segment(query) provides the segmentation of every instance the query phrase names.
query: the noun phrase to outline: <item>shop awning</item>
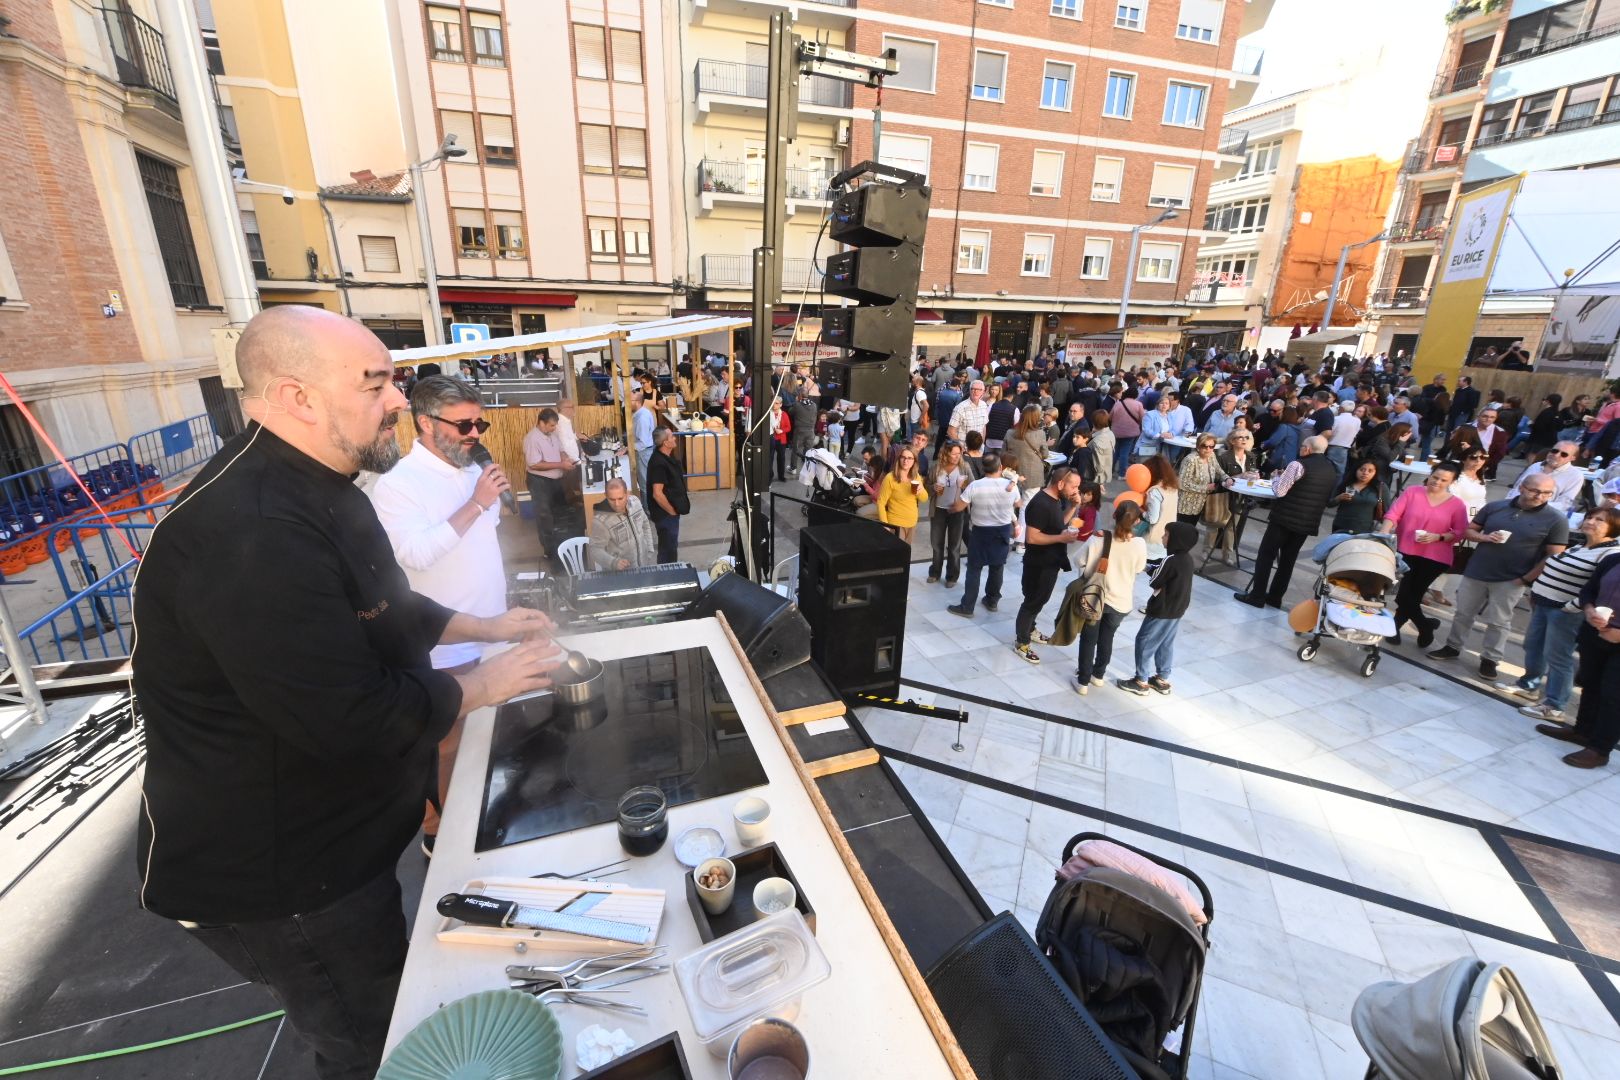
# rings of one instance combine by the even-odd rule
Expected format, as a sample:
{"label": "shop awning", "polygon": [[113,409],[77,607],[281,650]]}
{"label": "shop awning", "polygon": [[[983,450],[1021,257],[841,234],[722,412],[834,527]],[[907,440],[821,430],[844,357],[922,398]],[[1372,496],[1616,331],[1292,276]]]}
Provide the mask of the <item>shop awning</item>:
{"label": "shop awning", "polygon": [[497,289],[467,288],[442,288],[438,289],[441,303],[454,303],[571,308],[576,306],[577,295],[572,293]]}
{"label": "shop awning", "polygon": [[[915,320],[918,325],[940,324],[946,321],[943,315],[933,309],[918,309]],[[972,324],[963,324],[963,329],[970,329]]]}

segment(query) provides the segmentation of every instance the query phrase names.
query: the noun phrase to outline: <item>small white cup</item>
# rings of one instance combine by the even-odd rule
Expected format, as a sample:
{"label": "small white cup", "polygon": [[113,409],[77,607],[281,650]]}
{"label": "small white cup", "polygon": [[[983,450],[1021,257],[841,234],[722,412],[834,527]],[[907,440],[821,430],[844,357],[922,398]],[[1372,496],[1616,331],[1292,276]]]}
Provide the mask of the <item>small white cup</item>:
{"label": "small white cup", "polygon": [[768,833],[768,825],[771,809],[769,805],[764,799],[751,796],[739,800],[735,805],[733,811],[734,828],[739,841],[743,848],[757,847],[766,841]]}
{"label": "small white cup", "polygon": [[792,883],[781,877],[770,877],[762,880],[755,885],[752,896],[754,907],[762,915],[769,915],[792,908],[796,902],[796,890]]}
{"label": "small white cup", "polygon": [[[703,861],[693,871],[694,883],[701,903],[705,911],[712,915],[721,915],[732,905],[736,883],[736,872],[734,864],[727,858],[712,858]],[[711,889],[702,884],[702,877],[714,868],[723,868],[727,876],[726,884],[716,889]]]}
{"label": "small white cup", "polygon": [[1500,538],[1498,542],[1505,543],[1512,537],[1512,530],[1500,529],[1495,531],[1494,535]]}
{"label": "small white cup", "polygon": [[1606,624],[1612,620],[1614,613],[1612,608],[1605,606],[1594,606],[1594,613],[1600,620]]}

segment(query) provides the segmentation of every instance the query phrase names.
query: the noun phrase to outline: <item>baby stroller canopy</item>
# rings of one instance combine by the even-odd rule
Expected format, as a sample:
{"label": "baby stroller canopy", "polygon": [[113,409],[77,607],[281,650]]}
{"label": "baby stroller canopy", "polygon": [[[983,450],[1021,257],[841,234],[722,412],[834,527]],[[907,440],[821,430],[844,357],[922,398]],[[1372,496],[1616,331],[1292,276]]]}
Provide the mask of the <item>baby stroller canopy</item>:
{"label": "baby stroller canopy", "polygon": [[1352,1010],[1352,1027],[1372,1063],[1366,1077],[1390,1080],[1557,1080],[1562,1074],[1542,1026],[1520,983],[1508,968],[1465,956],[1413,983],[1381,982],[1363,989]]}
{"label": "baby stroller canopy", "polygon": [[1394,581],[1397,571],[1396,553],[1386,540],[1357,537],[1345,540],[1335,545],[1323,560],[1323,575],[1328,582],[1343,589],[1352,590],[1365,599],[1380,598]]}

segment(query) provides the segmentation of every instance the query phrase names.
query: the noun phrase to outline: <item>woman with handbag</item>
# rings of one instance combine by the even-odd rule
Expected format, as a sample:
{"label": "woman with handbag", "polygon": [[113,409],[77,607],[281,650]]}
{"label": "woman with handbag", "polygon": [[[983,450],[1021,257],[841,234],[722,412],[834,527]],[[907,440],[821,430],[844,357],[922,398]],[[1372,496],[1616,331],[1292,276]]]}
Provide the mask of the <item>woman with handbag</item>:
{"label": "woman with handbag", "polygon": [[1450,491],[1459,471],[1456,463],[1446,462],[1435,466],[1421,488],[1410,486],[1401,493],[1377,530],[1397,537],[1397,548],[1408,565],[1397,590],[1395,616],[1396,632],[1390,640],[1392,644],[1400,644],[1400,628],[1408,621],[1419,627],[1418,648],[1428,648],[1441,621],[1426,616],[1422,609],[1423,597],[1434,581],[1454,567],[1457,543],[1466,534],[1470,521],[1464,502]]}
{"label": "woman with handbag", "polygon": [[951,440],[946,442],[934,462],[929,479],[929,487],[933,495],[931,523],[931,559],[927,580],[930,584],[938,582],[944,568],[946,587],[955,587],[960,576],[962,539],[967,518],[967,510],[961,504],[960,493],[974,478],[963,462],[963,449],[961,443]]}
{"label": "woman with handbag", "polygon": [[[1215,459],[1216,439],[1213,435],[1201,434],[1196,436],[1194,451],[1183,458],[1178,469],[1179,494],[1177,520],[1195,526],[1210,512],[1210,499],[1227,495],[1222,485],[1227,475]],[[1213,541],[1218,528],[1212,523],[1209,535],[1211,552],[1215,547]],[[1229,506],[1225,510],[1229,517]]]}
{"label": "woman with handbag", "polygon": [[1115,455],[1116,479],[1123,479],[1132,459],[1136,443],[1141,434],[1144,409],[1137,397],[1137,387],[1131,386],[1123,391],[1122,395],[1112,408],[1110,416],[1112,429],[1115,435]]}
{"label": "woman with handbag", "polygon": [[[1232,508],[1232,496],[1225,488],[1225,479],[1221,479],[1222,489],[1206,498],[1204,509],[1204,520],[1211,528],[1208,543],[1214,560],[1237,566],[1235,546],[1237,517]],[[1258,457],[1254,451],[1255,434],[1244,427],[1235,427],[1226,437],[1226,448],[1216,455],[1216,463],[1226,479],[1258,475]]]}
{"label": "woman with handbag", "polygon": [[1094,573],[1102,574],[1102,607],[1099,619],[1085,624],[1079,640],[1075,689],[1078,694],[1086,695],[1092,685],[1103,686],[1111,657],[1114,637],[1118,627],[1134,606],[1134,580],[1146,567],[1147,553],[1145,541],[1134,533],[1142,515],[1136,503],[1125,502],[1115,509],[1112,529],[1095,535],[1082,546],[1079,579],[1084,582]]}

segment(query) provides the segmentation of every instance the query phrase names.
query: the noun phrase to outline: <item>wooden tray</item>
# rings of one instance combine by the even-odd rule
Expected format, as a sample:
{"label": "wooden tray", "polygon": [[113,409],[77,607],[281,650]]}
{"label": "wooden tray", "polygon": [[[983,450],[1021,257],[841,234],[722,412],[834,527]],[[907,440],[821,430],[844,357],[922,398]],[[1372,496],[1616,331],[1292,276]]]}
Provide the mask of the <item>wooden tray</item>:
{"label": "wooden tray", "polygon": [[[653,931],[649,944],[657,939],[667,893],[662,889],[633,887],[620,883],[524,878],[491,877],[471,880],[460,890],[464,893],[486,895],[552,910],[560,909],[583,892],[612,894],[588,912],[590,916],[647,926]],[[441,918],[437,936],[440,941],[502,946],[509,949],[522,940],[530,950],[567,951],[584,955],[606,955],[629,947],[625,943],[554,931],[474,926],[449,918]]]}
{"label": "wooden tray", "polygon": [[580,1075],[576,1080],[692,1080],[678,1033],[672,1032],[659,1040],[641,1047],[594,1070]]}
{"label": "wooden tray", "polygon": [[728,856],[736,869],[737,879],[731,906],[720,915],[711,915],[702,907],[692,872],[685,874],[687,898],[701,939],[706,943],[748,926],[762,917],[752,903],[753,887],[767,877],[781,877],[793,884],[796,894],[795,907],[803,916],[813,934],[816,926],[815,910],[807,898],[804,890],[774,843],[768,843],[759,847]]}

